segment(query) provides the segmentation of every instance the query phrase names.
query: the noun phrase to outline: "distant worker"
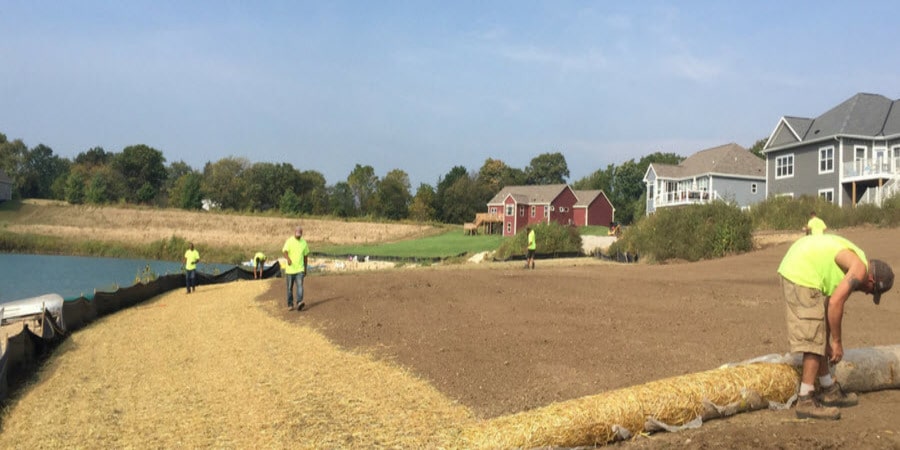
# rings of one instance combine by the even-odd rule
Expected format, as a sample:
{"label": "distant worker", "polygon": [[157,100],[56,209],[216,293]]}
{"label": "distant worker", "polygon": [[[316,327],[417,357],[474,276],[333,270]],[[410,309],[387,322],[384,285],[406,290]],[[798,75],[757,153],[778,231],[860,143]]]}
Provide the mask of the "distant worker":
{"label": "distant worker", "polygon": [[307,242],[302,238],[303,230],[302,226],[297,226],[294,231],[294,235],[286,240],[282,250],[287,263],[285,270],[287,289],[287,305],[290,310],[294,310],[294,289],[296,285],[296,309],[301,312],[305,305],[303,301],[304,295],[303,283],[308,261],[309,248]]}
{"label": "distant worker", "polygon": [[881,260],[869,259],[860,248],[845,238],[833,234],[804,236],[789,247],[778,269],[781,279],[790,347],[791,352],[802,353],[801,383],[796,408],[796,417],[837,420],[842,415],[837,407],[852,406],[858,403],[858,396],[854,393],[846,394],[832,376],[828,364],[838,364],[844,356],[842,321],[847,302],[852,292],[858,291],[873,295],[873,303],[880,304],[882,294],[892,288],[894,277],[891,267]]}
{"label": "distant worker", "polygon": [[620,228],[618,223],[614,222],[610,222],[610,224],[608,232],[608,236],[619,236]]}
{"label": "distant worker", "polygon": [[185,271],[185,278],[187,293],[189,294],[195,290],[197,285],[196,268],[200,258],[199,252],[194,247],[194,243],[189,243],[189,249],[184,253],[183,260]]}
{"label": "distant worker", "polygon": [[526,229],[527,233],[527,245],[526,249],[527,259],[525,267],[527,269],[529,268],[533,270],[535,267],[534,261],[534,257],[536,249],[536,239],[535,232],[529,225]]}
{"label": "distant worker", "polygon": [[803,229],[807,235],[819,235],[823,234],[827,227],[825,223],[822,219],[818,218],[815,211],[810,211],[810,218],[807,224]]}
{"label": "distant worker", "polygon": [[264,264],[267,258],[265,254],[261,252],[257,252],[254,256],[254,279],[262,279],[263,275]]}

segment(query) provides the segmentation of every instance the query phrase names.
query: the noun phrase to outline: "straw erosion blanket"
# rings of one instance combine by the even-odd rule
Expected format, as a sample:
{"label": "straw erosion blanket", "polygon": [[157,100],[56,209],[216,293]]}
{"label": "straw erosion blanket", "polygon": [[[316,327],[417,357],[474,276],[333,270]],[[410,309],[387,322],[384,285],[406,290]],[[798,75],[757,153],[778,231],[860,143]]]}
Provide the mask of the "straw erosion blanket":
{"label": "straw erosion blanket", "polygon": [[[747,254],[711,261],[662,265],[615,265],[588,259],[538,261],[537,270],[523,270],[518,262],[310,275],[306,281],[306,309],[302,312],[286,311],[283,279],[200,287],[194,295],[173,292],[101,320],[69,337],[57,350],[34,381],[12,400],[3,417],[0,448],[75,447],[363,448],[376,447],[424,448],[460,446],[460,429],[498,417],[657,380],[709,370],[727,363],[787,350],[781,293],[775,270],[788,245],[781,242]],[[695,430],[656,434],[613,445],[626,448],[900,448],[899,391],[863,393],[859,406],[845,410],[840,422],[796,421],[792,410],[745,413],[707,423]],[[900,344],[900,294],[891,291],[877,307],[864,295],[854,293],[844,313],[844,348]],[[843,232],[871,255],[900,268],[900,248],[896,230],[866,229]]]}

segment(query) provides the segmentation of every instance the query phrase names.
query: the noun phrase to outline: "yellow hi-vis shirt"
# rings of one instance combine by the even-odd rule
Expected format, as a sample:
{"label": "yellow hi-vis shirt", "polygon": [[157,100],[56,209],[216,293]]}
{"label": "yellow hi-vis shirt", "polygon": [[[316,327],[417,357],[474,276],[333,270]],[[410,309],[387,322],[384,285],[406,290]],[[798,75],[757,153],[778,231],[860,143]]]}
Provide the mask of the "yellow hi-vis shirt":
{"label": "yellow hi-vis shirt", "polygon": [[799,239],[791,246],[785,255],[778,269],[778,273],[788,280],[797,285],[820,290],[825,296],[830,296],[843,278],[845,277],[845,273],[835,261],[835,257],[841,250],[848,249],[854,252],[868,267],[868,261],[864,252],[857,246],[845,238],[831,234],[808,235]]}
{"label": "yellow hi-vis shirt", "polygon": [[824,231],[827,227],[824,221],[817,217],[812,217],[807,224],[807,228],[810,232],[810,234],[815,235],[819,235],[824,233]]}
{"label": "yellow hi-vis shirt", "polygon": [[302,238],[298,239],[293,236],[287,239],[283,247],[282,252],[287,252],[291,260],[291,264],[285,268],[285,274],[296,274],[301,272],[305,272],[304,257],[308,255],[310,251],[306,241]]}
{"label": "yellow hi-vis shirt", "polygon": [[531,250],[536,250],[536,244],[535,231],[531,230],[528,235],[528,249]]}
{"label": "yellow hi-vis shirt", "polygon": [[195,270],[196,268],[197,262],[200,258],[199,253],[196,249],[192,250],[188,249],[184,254],[185,262],[185,270]]}

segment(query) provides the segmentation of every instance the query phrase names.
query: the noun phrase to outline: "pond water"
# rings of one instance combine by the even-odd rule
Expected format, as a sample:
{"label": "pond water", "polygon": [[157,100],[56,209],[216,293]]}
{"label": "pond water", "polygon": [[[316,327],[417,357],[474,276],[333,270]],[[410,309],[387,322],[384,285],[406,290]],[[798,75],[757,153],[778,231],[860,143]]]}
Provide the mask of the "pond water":
{"label": "pond water", "polygon": [[[120,287],[132,286],[148,265],[151,272],[160,275],[181,273],[181,262],[131,259],[12,254],[0,253],[0,303],[32,297],[45,294],[56,293],[67,299],[91,294],[95,291],[112,291]],[[199,263],[198,272],[216,274],[232,269],[233,265]]]}

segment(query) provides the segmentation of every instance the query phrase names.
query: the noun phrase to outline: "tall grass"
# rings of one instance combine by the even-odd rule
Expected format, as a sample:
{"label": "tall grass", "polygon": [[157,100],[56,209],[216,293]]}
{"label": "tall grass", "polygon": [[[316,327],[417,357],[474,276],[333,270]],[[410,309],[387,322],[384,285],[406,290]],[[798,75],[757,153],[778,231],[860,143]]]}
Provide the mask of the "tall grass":
{"label": "tall grass", "polygon": [[[75,240],[54,236],[20,233],[13,233],[0,229],[0,252],[69,255],[121,258],[136,258],[169,261],[180,261],[188,245],[184,238],[176,236],[143,244],[129,244],[92,240]],[[231,246],[208,246],[199,243],[196,247],[203,261],[227,264],[240,264],[245,258],[241,250]]]}
{"label": "tall grass", "polygon": [[900,196],[894,196],[883,201],[881,207],[869,204],[859,205],[855,208],[838,206],[819,197],[803,196],[795,199],[787,197],[776,197],[754,205],[750,211],[750,216],[755,230],[801,230],[806,224],[812,211],[827,224],[830,229],[837,229],[852,226],[870,225],[888,227],[894,227],[900,225]]}
{"label": "tall grass", "polygon": [[643,218],[625,232],[608,250],[609,255],[623,253],[638,254],[643,260],[653,262],[662,262],[673,259],[682,259],[690,261],[720,257],[730,254],[744,252],[752,249],[752,223],[750,217],[733,204],[717,201],[708,204],[659,209],[655,214]]}

